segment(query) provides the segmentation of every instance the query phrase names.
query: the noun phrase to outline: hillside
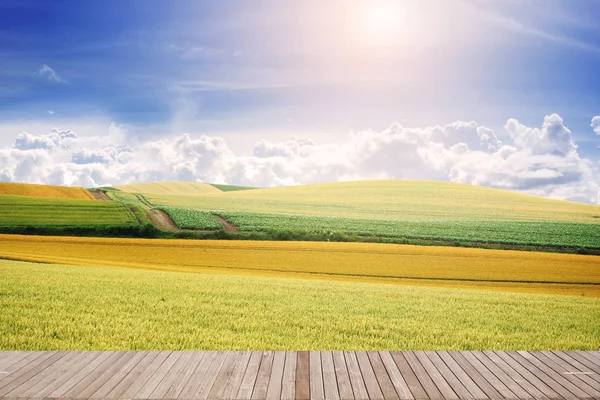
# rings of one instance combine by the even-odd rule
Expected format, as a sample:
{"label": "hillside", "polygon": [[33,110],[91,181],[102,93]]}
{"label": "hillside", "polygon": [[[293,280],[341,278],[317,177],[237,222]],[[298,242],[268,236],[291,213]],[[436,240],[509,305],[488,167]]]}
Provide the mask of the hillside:
{"label": "hillside", "polygon": [[80,187],[68,187],[44,185],[10,183],[0,182],[0,195],[12,195],[32,197],[45,198],[68,199],[90,200],[94,199],[88,190]]}
{"label": "hillside", "polygon": [[220,210],[250,212],[296,214],[318,216],[408,220],[486,220],[578,222],[600,224],[600,206],[563,201],[484,187],[446,182],[395,180],[377,180],[320,184],[229,192],[207,193],[200,196],[150,193],[146,197],[152,204],[206,210]]}
{"label": "hillside", "polygon": [[188,195],[214,193],[219,193],[222,191],[209,184],[198,182],[154,182],[150,183],[144,183],[124,185],[115,186],[115,188],[123,192],[130,193],[148,193],[157,194],[180,195]]}

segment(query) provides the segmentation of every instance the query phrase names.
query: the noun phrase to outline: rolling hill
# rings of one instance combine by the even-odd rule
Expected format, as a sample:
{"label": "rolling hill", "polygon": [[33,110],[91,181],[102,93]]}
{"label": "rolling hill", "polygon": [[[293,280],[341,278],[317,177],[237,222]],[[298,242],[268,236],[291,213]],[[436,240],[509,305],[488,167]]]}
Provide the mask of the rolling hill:
{"label": "rolling hill", "polygon": [[86,189],[78,187],[70,187],[30,184],[10,183],[0,182],[0,195],[12,195],[32,197],[45,198],[67,199],[90,200],[94,199],[91,193]]}
{"label": "rolling hill", "polygon": [[222,192],[217,188],[207,183],[195,182],[154,182],[150,183],[145,183],[122,185],[113,187],[120,191],[128,193],[150,193],[155,194],[182,195],[216,193]]}

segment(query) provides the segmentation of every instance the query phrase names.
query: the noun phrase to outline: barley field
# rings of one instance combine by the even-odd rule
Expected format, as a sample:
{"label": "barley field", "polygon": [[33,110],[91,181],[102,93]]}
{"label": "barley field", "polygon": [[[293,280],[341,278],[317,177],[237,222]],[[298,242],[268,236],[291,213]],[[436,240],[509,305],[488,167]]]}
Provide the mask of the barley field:
{"label": "barley field", "polygon": [[84,238],[72,238],[6,235],[0,235],[0,257],[16,260],[34,261],[61,264],[99,266],[195,273],[331,280],[359,283],[368,282],[404,285],[434,286],[534,293],[543,293],[593,297],[600,297],[600,263],[597,256],[446,247],[397,245],[366,243],[218,241]]}
{"label": "barley field", "polygon": [[94,198],[89,191],[83,188],[77,187],[52,186],[46,185],[24,184],[14,183],[0,182],[0,195],[12,195],[32,197],[45,198],[68,199],[91,200]]}
{"label": "barley field", "polygon": [[216,350],[387,349],[462,349],[527,350],[570,349],[591,350],[600,347],[600,300],[586,297],[512,293],[352,282],[168,272],[117,268],[39,264],[0,260],[0,350],[79,350],[204,349]]}
{"label": "barley field", "polygon": [[198,182],[154,182],[150,183],[143,183],[124,185],[115,186],[115,188],[122,192],[131,193],[144,193],[165,194],[186,195],[195,194],[218,193],[221,191],[220,190],[209,184]]}

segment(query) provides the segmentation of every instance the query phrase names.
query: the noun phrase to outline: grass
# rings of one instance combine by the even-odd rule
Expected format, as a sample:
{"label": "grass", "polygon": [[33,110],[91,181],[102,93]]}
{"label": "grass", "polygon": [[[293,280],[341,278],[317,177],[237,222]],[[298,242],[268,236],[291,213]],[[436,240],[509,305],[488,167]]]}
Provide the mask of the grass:
{"label": "grass", "polygon": [[199,230],[216,230],[223,229],[222,225],[213,214],[209,212],[190,209],[185,209],[170,207],[159,207],[158,209],[163,211],[168,214],[173,221],[180,229]]}
{"label": "grass", "polygon": [[151,183],[144,183],[125,185],[121,185],[114,187],[123,192],[130,193],[149,193],[162,194],[181,195],[215,193],[221,192],[220,190],[209,184],[198,182],[153,182]]}
{"label": "grass", "polygon": [[47,262],[62,264],[122,267],[180,272],[315,279],[354,282],[365,282],[477,289],[600,297],[600,273],[597,256],[474,249],[359,243],[260,242],[125,239],[70,238],[0,235],[0,257],[16,260]]}
{"label": "grass", "polygon": [[147,199],[154,205],[158,205],[205,210],[225,210],[233,212],[246,212],[296,214],[318,216],[372,219],[470,221],[476,220],[495,221],[521,221],[560,222],[600,224],[600,206],[562,201],[507,191],[470,185],[431,181],[379,180],[372,181],[346,182],[228,192],[208,193],[196,195],[147,194]]}
{"label": "grass", "polygon": [[21,228],[25,227],[40,228],[85,227],[130,226],[135,226],[139,224],[134,214],[125,205],[115,202],[41,198],[7,195],[0,195],[0,228]]}
{"label": "grass", "polygon": [[600,345],[600,327],[596,321],[600,311],[600,300],[590,298],[416,287],[379,284],[180,273],[126,269],[37,264],[0,260],[0,350],[83,350],[200,349],[225,350],[266,349],[273,350],[294,349],[456,349],[533,350],[564,349],[596,350]]}
{"label": "grass", "polygon": [[0,195],[11,195],[46,198],[68,199],[91,200],[94,198],[89,191],[80,187],[68,187],[28,184],[10,183],[0,182]]}
{"label": "grass", "polygon": [[209,184],[224,192],[235,191],[250,190],[259,189],[255,187],[243,186],[233,185],[217,184]]}
{"label": "grass", "polygon": [[[213,211],[213,213],[220,215],[244,231],[267,232],[271,230],[293,230],[311,233],[330,233],[341,232],[345,234],[364,236],[421,239],[436,239],[523,245],[594,248],[600,248],[600,224],[582,224],[562,222],[516,221],[480,221],[411,220],[366,219],[280,214],[254,213],[222,211]],[[209,226],[211,221],[203,218],[202,212],[197,211],[198,218],[190,209],[188,213],[190,217],[185,220],[185,229],[204,229]],[[177,219],[175,223],[182,228]]]}

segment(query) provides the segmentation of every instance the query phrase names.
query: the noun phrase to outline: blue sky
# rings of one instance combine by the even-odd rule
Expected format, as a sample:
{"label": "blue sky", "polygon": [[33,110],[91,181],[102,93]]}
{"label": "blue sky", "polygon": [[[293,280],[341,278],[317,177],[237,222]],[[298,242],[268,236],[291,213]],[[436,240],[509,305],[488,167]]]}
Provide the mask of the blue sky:
{"label": "blue sky", "polygon": [[527,126],[539,128],[547,115],[560,114],[578,146],[578,155],[598,162],[600,139],[589,123],[600,111],[600,0],[494,1],[332,0],[272,1],[199,1],[1,0],[0,9],[0,147],[12,145],[18,133],[47,134],[52,127],[75,130],[80,136],[103,135],[111,124],[119,127],[127,142],[153,141],[188,133],[194,138],[203,135],[223,138],[238,155],[252,154],[252,146],[259,140],[284,141],[291,136],[309,138],[323,144],[344,141],[350,131],[383,130],[396,121],[407,127],[425,127],[469,120],[493,129],[501,139],[507,135],[502,126],[512,117]]}

